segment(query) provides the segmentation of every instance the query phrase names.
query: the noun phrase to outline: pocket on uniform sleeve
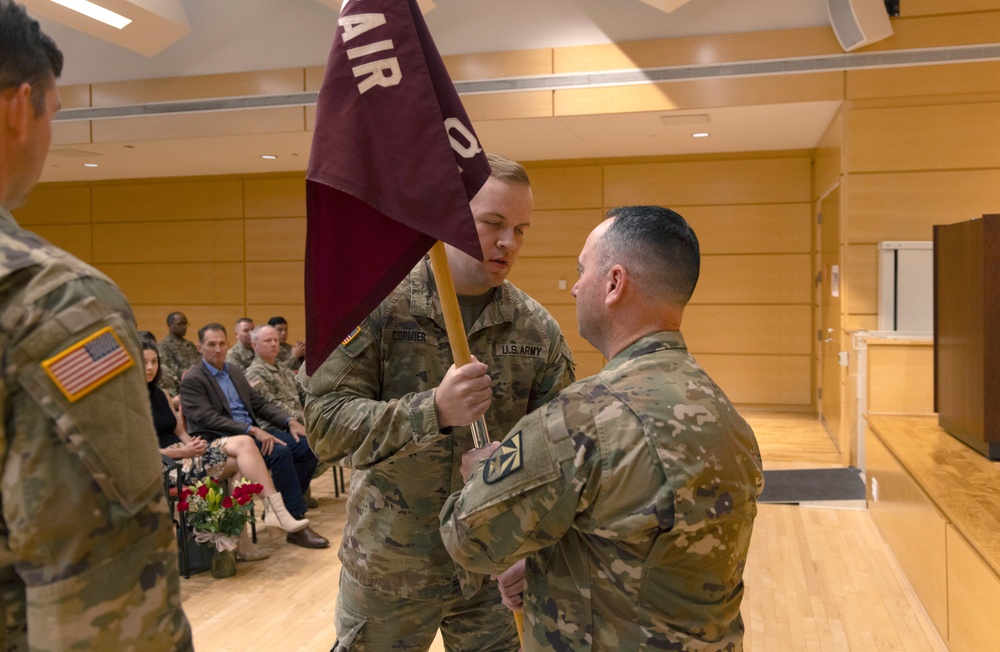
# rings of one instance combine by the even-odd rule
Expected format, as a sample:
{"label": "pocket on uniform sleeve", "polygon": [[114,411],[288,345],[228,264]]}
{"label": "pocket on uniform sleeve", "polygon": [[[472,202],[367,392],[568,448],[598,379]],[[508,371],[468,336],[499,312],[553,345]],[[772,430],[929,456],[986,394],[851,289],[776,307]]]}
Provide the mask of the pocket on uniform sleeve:
{"label": "pocket on uniform sleeve", "polygon": [[[92,389],[76,397],[72,392],[76,386],[68,375],[61,375],[37,362],[24,368],[19,377],[19,384],[52,423],[52,429],[69,452],[76,456],[108,499],[133,514],[143,508],[162,488],[161,460],[150,413],[148,392],[125,336],[129,327],[118,315],[110,315],[100,322],[58,341],[45,360],[58,360],[61,354],[80,352],[79,344],[108,327],[116,336],[123,355],[127,356],[126,366],[106,379],[100,379],[101,367],[90,371],[96,381]],[[83,365],[91,364],[84,353]]]}

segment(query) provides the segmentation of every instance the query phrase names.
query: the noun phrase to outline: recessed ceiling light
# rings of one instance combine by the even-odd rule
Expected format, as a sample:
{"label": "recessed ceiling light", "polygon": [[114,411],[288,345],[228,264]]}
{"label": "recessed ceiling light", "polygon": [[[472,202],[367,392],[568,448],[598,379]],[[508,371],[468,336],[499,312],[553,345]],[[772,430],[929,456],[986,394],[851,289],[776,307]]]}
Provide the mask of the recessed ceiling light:
{"label": "recessed ceiling light", "polygon": [[83,166],[89,168],[95,168],[99,167],[99,165],[95,163],[84,163]]}
{"label": "recessed ceiling light", "polygon": [[55,3],[87,16],[98,21],[116,28],[121,29],[130,24],[133,20],[86,0],[51,0]]}
{"label": "recessed ceiling light", "polygon": [[277,159],[277,155],[264,154],[266,155],[261,155],[261,158],[267,160],[273,160]]}
{"label": "recessed ceiling light", "polygon": [[710,136],[710,133],[706,132],[697,132],[692,134],[692,137],[697,138],[704,138]]}

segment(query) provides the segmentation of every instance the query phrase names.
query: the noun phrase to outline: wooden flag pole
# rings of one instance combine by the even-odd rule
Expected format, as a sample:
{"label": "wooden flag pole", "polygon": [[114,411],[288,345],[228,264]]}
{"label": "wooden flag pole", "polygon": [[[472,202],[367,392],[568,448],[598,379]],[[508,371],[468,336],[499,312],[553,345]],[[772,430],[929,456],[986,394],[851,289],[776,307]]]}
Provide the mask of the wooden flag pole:
{"label": "wooden flag pole", "polygon": [[[460,367],[472,362],[472,358],[464,325],[460,311],[455,288],[448,261],[444,243],[437,240],[430,252],[431,263],[444,316],[446,329],[455,366]],[[474,446],[479,449],[489,445],[490,441],[484,417],[481,417],[471,425]]]}
{"label": "wooden flag pole", "polygon": [[[446,329],[455,365],[460,367],[471,362],[471,354],[468,342],[446,253],[444,243],[438,240],[431,249],[430,254],[431,263],[445,320]],[[480,417],[472,426],[474,444],[478,449],[490,444],[484,418]],[[523,649],[523,612],[514,611],[514,618],[519,640]]]}

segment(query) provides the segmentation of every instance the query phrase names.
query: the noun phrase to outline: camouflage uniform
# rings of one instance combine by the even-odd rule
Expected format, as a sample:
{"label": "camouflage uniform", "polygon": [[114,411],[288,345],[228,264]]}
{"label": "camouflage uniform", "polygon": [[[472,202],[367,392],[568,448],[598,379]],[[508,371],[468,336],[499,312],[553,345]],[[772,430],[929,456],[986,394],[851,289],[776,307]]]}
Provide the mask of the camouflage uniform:
{"label": "camouflage uniform", "polygon": [[[433,396],[452,363],[443,317],[426,258],[323,364],[311,378],[305,378],[307,428],[311,446],[320,459],[354,468],[348,500],[348,520],[339,554],[346,572],[364,588],[415,601],[426,601],[425,613],[414,618],[430,636],[426,641],[412,639],[399,649],[427,649],[441,620],[442,604],[457,604],[471,596],[494,609],[479,622],[472,616],[459,624],[468,632],[462,640],[447,639],[459,649],[477,649],[476,633],[504,637],[502,649],[518,649],[512,617],[500,603],[495,583],[464,571],[451,560],[438,534],[438,515],[447,497],[464,486],[460,471],[461,455],[472,447],[470,427],[439,428]],[[574,378],[572,357],[557,324],[543,307],[506,281],[471,329],[469,340],[472,353],[489,366],[494,400],[485,417],[491,433],[504,433],[527,413],[543,405]],[[337,630],[341,646],[360,633],[366,641],[379,634],[377,626],[364,633],[363,620],[383,627],[398,620],[391,608],[381,607],[377,598],[359,617],[343,604],[338,596]]]}
{"label": "camouflage uniform", "polygon": [[525,650],[583,651],[590,650],[741,650],[744,628],[739,609],[743,593],[742,579],[758,497],[763,485],[759,450],[752,431],[718,387],[688,354],[680,332],[648,334],[617,355],[599,374],[570,386],[543,408],[521,420],[491,458],[474,471],[464,491],[451,497],[443,510],[441,534],[450,553],[460,564],[480,572],[498,572],[526,556]]}
{"label": "camouflage uniform", "polygon": [[[245,373],[246,378],[250,386],[262,394],[267,400],[280,405],[298,422],[304,423],[302,407],[303,393],[296,380],[296,375],[289,369],[267,363],[259,357],[255,357]],[[270,424],[266,420],[261,419],[265,426],[282,430],[284,424]]]}
{"label": "camouflage uniform", "polygon": [[302,363],[302,358],[292,357],[292,346],[286,342],[279,345],[279,352],[277,356],[276,363],[279,366],[287,368],[294,372],[298,372]]}
{"label": "camouflage uniform", "polygon": [[239,367],[241,371],[246,371],[249,367],[253,360],[255,355],[253,349],[245,346],[238,339],[232,348],[230,348],[226,356],[226,363]]}
{"label": "camouflage uniform", "polygon": [[[110,279],[15,224],[12,216],[0,207],[0,369],[4,422],[0,434],[0,646],[6,650],[192,650],[191,630],[181,607],[177,570],[177,550],[162,486],[161,466],[142,369],[138,337],[129,306]],[[79,385],[57,365],[63,354],[87,358],[95,349],[83,349],[82,342],[101,347],[109,364]]]}
{"label": "camouflage uniform", "polygon": [[[177,396],[180,378],[186,370],[200,362],[201,356],[195,344],[187,340],[169,333],[158,343],[158,349],[161,369],[162,369],[160,385],[171,396]],[[169,371],[169,375],[165,381],[163,377],[168,375]]]}

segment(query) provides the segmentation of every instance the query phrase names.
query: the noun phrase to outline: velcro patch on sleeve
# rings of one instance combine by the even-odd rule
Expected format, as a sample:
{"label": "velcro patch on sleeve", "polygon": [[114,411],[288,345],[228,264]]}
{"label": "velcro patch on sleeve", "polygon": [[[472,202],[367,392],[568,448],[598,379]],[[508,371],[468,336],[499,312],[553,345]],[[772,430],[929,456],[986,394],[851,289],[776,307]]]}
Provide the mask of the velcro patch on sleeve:
{"label": "velcro patch on sleeve", "polygon": [[123,345],[112,327],[108,326],[67,348],[41,363],[48,376],[71,403],[80,399],[126,370],[135,363]]}
{"label": "velcro patch on sleeve", "polygon": [[484,483],[493,484],[518,471],[523,467],[522,444],[522,434],[520,431],[505,440],[493,453],[484,466]]}

